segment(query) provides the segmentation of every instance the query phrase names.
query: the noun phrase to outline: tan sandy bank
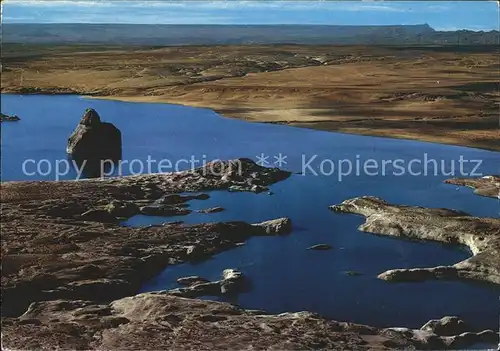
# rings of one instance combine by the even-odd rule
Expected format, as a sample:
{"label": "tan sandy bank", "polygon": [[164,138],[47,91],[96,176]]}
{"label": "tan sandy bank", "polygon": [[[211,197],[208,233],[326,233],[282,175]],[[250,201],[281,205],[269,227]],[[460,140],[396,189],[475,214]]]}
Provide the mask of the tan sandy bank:
{"label": "tan sandy bank", "polygon": [[210,108],[225,116],[259,122],[278,123],[323,130],[429,141],[496,150],[500,150],[498,75],[498,57],[496,47],[458,47],[436,48],[284,45],[258,46],[211,46],[152,48],[76,47],[37,47],[4,45],[3,56],[2,92],[21,93],[72,93],[131,101],[172,103]]}

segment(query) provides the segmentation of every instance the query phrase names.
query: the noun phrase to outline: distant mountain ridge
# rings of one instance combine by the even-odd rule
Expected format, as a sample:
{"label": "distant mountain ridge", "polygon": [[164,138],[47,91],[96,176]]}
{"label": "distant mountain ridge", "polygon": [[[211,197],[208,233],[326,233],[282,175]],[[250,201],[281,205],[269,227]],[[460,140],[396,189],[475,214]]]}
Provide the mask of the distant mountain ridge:
{"label": "distant mountain ridge", "polygon": [[499,43],[499,31],[479,32],[466,30],[454,31],[436,31],[427,24],[378,26],[314,25],[158,25],[136,24],[2,24],[2,43],[60,44],[141,45],[167,46],[172,45],[229,45],[252,44],[320,44],[401,45],[492,45]]}

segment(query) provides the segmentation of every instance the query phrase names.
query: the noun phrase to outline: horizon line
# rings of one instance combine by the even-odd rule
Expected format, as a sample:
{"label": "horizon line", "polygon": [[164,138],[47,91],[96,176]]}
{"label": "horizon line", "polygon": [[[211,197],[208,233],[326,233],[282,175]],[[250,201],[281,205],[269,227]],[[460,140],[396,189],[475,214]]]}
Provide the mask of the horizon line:
{"label": "horizon line", "polygon": [[202,26],[209,27],[222,26],[245,27],[262,27],[279,26],[286,27],[284,26],[307,27],[374,27],[415,26],[427,26],[435,31],[459,31],[484,32],[498,32],[498,29],[473,29],[461,28],[446,30],[441,29],[436,29],[428,23],[402,24],[325,24],[283,23],[278,23],[258,24],[254,23],[244,24],[232,24],[228,23],[216,24],[179,23],[140,23],[118,22],[3,22],[2,25],[81,25],[121,25],[134,26],[138,25],[145,26]]}

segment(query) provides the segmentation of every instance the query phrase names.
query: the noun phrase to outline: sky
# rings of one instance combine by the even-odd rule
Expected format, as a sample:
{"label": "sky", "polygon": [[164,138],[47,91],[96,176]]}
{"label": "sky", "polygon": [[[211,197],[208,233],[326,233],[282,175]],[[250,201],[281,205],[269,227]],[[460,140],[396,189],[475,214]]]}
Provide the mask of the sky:
{"label": "sky", "polygon": [[248,1],[231,0],[207,1],[196,0],[186,1],[166,1],[154,0],[144,1],[122,0],[118,1],[100,0],[89,1],[47,0],[4,0],[2,4],[2,22],[7,23],[130,23],[153,24],[293,24],[367,25],[420,24],[427,23],[437,30],[455,30],[459,29],[482,30],[499,30],[499,6],[497,1],[478,0],[474,1],[393,1],[386,0],[332,1],[266,1],[262,0]]}

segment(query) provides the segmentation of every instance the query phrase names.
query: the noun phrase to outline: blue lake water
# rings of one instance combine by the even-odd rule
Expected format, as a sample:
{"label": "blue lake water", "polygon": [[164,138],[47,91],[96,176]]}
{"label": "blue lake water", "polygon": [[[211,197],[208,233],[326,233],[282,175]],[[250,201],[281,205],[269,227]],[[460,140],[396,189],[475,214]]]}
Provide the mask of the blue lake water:
{"label": "blue lake water", "polygon": [[[456,176],[461,176],[460,159],[464,174],[472,172],[478,162],[482,162],[476,173],[499,174],[500,153],[468,148],[410,141],[332,133],[268,124],[255,124],[223,118],[210,110],[163,104],[145,104],[87,99],[74,96],[34,96],[2,95],[2,112],[20,116],[22,121],[2,123],[2,180],[54,180],[57,159],[63,172],[66,142],[86,107],[95,108],[103,120],[114,123],[123,133],[123,160],[134,161],[132,170],[126,164],[119,173],[124,175],[141,171],[159,171],[154,161],[165,160],[163,171],[174,170],[177,161],[193,157],[199,160],[224,159],[247,157],[257,160],[256,155],[268,156],[269,166],[276,166],[274,156],[287,156],[281,168],[300,173],[271,187],[273,195],[213,191],[209,200],[190,202],[192,210],[222,205],[227,211],[210,214],[193,213],[187,216],[169,218],[136,216],[124,224],[134,226],[180,220],[190,223],[233,220],[256,222],[286,216],[293,220],[293,233],[287,236],[251,238],[244,246],[220,254],[205,262],[168,267],[161,275],[143,287],[144,291],[174,288],[178,276],[197,275],[217,280],[224,268],[239,268],[252,282],[252,291],[240,295],[236,302],[247,308],[256,308],[276,312],[308,310],[336,319],[382,326],[404,326],[418,327],[430,319],[456,314],[478,328],[496,328],[498,324],[500,288],[461,282],[388,283],[377,279],[376,275],[388,269],[432,266],[455,263],[471,255],[467,250],[433,243],[412,242],[373,235],[356,231],[363,219],[353,215],[339,215],[328,210],[328,206],[356,196],[375,195],[394,203],[456,209],[480,216],[499,217],[500,201],[472,195],[471,190],[443,184],[454,164]],[[397,160],[407,168],[412,159],[411,171],[401,175],[399,170],[387,163],[385,174],[370,167],[365,173],[362,166],[369,158],[371,163]],[[331,164],[338,166],[339,160],[350,160],[353,166],[353,174],[339,178],[338,168],[332,173]],[[306,248],[317,243],[329,243],[335,248],[330,251],[311,251]],[[57,179],[74,179],[78,173],[71,169]],[[190,168],[189,164],[181,161],[176,170]],[[361,276],[348,276],[345,271],[358,271]],[[36,171],[36,164],[43,160],[41,169],[43,175]],[[439,171],[436,176],[432,159],[437,161]],[[423,174],[426,159],[428,164],[427,175]],[[314,156],[309,168],[303,167]],[[356,173],[356,160],[361,166]]]}

